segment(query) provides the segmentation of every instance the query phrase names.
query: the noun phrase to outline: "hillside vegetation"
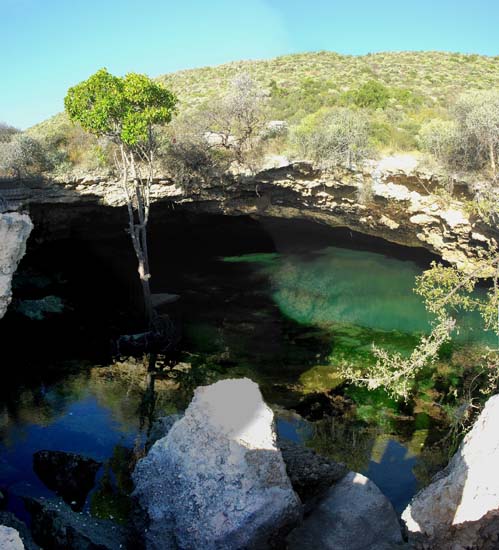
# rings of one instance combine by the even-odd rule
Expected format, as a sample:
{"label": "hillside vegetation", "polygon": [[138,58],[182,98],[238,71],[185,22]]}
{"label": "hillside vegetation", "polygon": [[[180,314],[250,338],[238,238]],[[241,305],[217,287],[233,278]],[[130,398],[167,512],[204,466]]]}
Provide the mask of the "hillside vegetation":
{"label": "hillside vegetation", "polygon": [[[446,170],[491,170],[495,178],[495,145],[485,148],[478,133],[463,135],[470,124],[458,102],[463,94],[478,91],[499,93],[499,57],[437,52],[418,52],[378,53],[361,56],[341,55],[330,51],[282,56],[268,60],[233,62],[225,65],[187,70],[161,76],[156,79],[175,93],[179,100],[176,121],[168,131],[162,132],[161,156],[167,169],[187,179],[202,172],[203,179],[212,172],[222,172],[235,161],[254,170],[265,153],[282,154],[292,158],[308,158],[320,165],[357,162],[366,156],[374,157],[400,151],[421,151]],[[47,153],[45,166],[35,162],[38,168],[61,174],[106,169],[112,166],[112,144],[89,136],[69,122],[65,114],[61,113],[29,129],[25,134],[45,146]],[[241,128],[240,106],[250,111],[254,127]],[[264,131],[270,121],[285,121],[285,128],[278,127],[279,131]],[[205,148],[206,135],[219,135],[219,141]],[[484,101],[478,96],[473,105],[468,100],[469,110]],[[233,85],[243,75],[246,81],[242,84]]]}
{"label": "hillside vegetation", "polygon": [[[259,84],[279,97],[287,97],[288,101],[275,101],[274,110],[277,118],[298,118],[323,106],[334,105],[344,92],[354,89],[371,80],[378,81],[386,86],[406,90],[422,101],[425,106],[436,108],[447,108],[458,94],[466,90],[499,87],[499,56],[495,57],[439,52],[395,52],[370,54],[362,56],[344,55],[332,52],[323,52],[288,55],[268,60],[234,62],[218,66],[187,70],[161,76],[157,78],[177,94],[183,106],[188,109],[202,104],[209,98],[219,95],[238,73],[245,72],[252,76]],[[404,109],[406,102],[402,101],[398,105]],[[392,103],[397,106],[397,98]]]}

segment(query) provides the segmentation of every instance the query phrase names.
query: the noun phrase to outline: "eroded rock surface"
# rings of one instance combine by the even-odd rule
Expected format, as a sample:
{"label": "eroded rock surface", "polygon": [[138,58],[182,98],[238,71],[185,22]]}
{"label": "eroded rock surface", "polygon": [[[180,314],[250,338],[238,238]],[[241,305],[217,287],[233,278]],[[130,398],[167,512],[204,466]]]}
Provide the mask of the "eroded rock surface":
{"label": "eroded rock surface", "polygon": [[290,483],[280,451],[276,446],[272,412],[264,402],[257,385],[248,379],[222,380],[210,386],[198,388],[183,418],[175,423],[166,436],[155,443],[145,458],[139,462],[133,476],[136,486],[135,495],[150,519],[146,537],[147,547],[154,550],[174,548],[184,549],[197,548],[224,550],[243,548],[266,549],[277,536],[284,534],[301,518],[301,504]]}
{"label": "eroded rock surface", "polygon": [[[333,227],[343,227],[405,246],[422,247],[451,263],[467,269],[473,269],[487,251],[499,238],[499,233],[496,228],[484,224],[470,214],[466,203],[471,197],[466,182],[455,182],[456,194],[444,199],[435,192],[439,187],[438,177],[421,169],[416,159],[408,155],[400,155],[366,163],[353,170],[338,168],[332,171],[315,170],[308,162],[283,163],[250,177],[227,176],[223,182],[216,180],[199,185],[191,183],[184,188],[168,177],[156,177],[151,190],[152,201],[175,203],[177,208],[198,213],[206,213],[310,220]],[[116,207],[124,205],[124,199],[119,182],[110,181],[109,177],[80,177],[70,182],[49,182],[43,185],[26,187],[22,201],[32,204],[105,205]],[[44,210],[44,218],[49,231],[64,232],[68,227],[68,218],[47,220],[52,214]]]}
{"label": "eroded rock surface", "polygon": [[4,213],[0,213],[0,320],[4,315],[12,297],[11,282],[14,274],[20,261],[25,254],[27,241],[33,227],[33,225],[28,215],[16,212],[8,212]]}
{"label": "eroded rock surface", "polygon": [[416,548],[432,547],[443,549],[461,550],[466,548],[499,548],[499,477],[498,473],[499,459],[499,395],[490,398],[480,416],[445,470],[437,475],[434,481],[427,487],[417,494],[402,516],[408,530],[410,540]]}
{"label": "eroded rock surface", "polygon": [[361,474],[350,472],[329,490],[324,498],[299,527],[292,531],[288,537],[288,550],[302,550],[310,548],[316,550],[392,550],[404,547],[399,521],[391,504],[374,483]]}
{"label": "eroded rock surface", "polygon": [[0,548],[3,550],[24,550],[24,545],[17,530],[0,524]]}

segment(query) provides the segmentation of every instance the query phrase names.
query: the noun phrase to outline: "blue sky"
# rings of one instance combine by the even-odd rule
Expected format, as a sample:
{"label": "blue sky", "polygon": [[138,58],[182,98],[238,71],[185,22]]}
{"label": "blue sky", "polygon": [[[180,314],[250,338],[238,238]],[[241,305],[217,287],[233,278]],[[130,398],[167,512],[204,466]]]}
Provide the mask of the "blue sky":
{"label": "blue sky", "polygon": [[154,76],[179,69],[212,65],[240,59],[257,59],[304,51],[328,50],[352,54],[397,50],[438,50],[499,55],[499,0],[254,0],[243,2],[231,0],[0,0],[1,33],[0,38],[0,120],[25,128],[62,110],[64,96],[68,87],[84,79],[102,66],[119,75],[133,70]]}

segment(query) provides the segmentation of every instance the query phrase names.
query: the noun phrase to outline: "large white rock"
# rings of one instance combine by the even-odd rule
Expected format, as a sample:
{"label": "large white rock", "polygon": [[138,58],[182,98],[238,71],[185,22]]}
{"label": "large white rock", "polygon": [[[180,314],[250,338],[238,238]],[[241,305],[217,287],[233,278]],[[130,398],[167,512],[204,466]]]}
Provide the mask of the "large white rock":
{"label": "large white rock", "polygon": [[24,550],[24,545],[20,536],[17,530],[13,528],[2,525],[0,525],[0,548],[3,550]]}
{"label": "large white rock", "polygon": [[410,537],[415,541],[427,539],[443,548],[489,548],[488,543],[490,536],[495,537],[490,548],[499,548],[497,540],[499,533],[499,394],[489,399],[484,409],[472,429],[467,435],[446,469],[427,487],[417,494],[402,516],[406,524]]}
{"label": "large white rock", "polygon": [[249,379],[222,380],[210,386],[198,388],[183,418],[176,422],[166,436],[155,443],[146,457],[139,462],[133,476],[136,487],[135,494],[150,518],[146,542],[149,549],[177,548],[181,549],[230,550],[241,548],[265,549],[272,538],[293,526],[301,515],[301,503],[292,489],[280,451],[276,446],[272,412],[264,402],[257,385]]}
{"label": "large white rock", "polygon": [[4,316],[12,297],[11,285],[12,277],[20,261],[24,255],[26,250],[26,243],[33,227],[33,225],[28,215],[16,212],[0,213],[0,319]]}
{"label": "large white rock", "polygon": [[361,474],[351,472],[331,488],[317,507],[304,521],[302,525],[293,530],[287,539],[289,550],[313,549],[318,550],[392,550],[404,546],[399,521],[391,504],[374,483]]}

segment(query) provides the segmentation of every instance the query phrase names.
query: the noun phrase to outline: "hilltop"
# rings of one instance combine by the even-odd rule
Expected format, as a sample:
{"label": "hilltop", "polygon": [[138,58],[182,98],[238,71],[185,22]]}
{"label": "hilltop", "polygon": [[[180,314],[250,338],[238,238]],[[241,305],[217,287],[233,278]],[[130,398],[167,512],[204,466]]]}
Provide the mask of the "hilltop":
{"label": "hilltop", "polygon": [[[476,148],[472,137],[456,134],[454,104],[464,92],[477,91],[499,93],[499,57],[440,52],[391,52],[355,56],[323,51],[282,56],[270,60],[240,61],[217,66],[186,70],[158,76],[158,80],[178,95],[178,118],[185,125],[174,123],[174,142],[183,144],[183,151],[174,151],[173,168],[178,169],[180,152],[181,173],[192,175],[192,164],[207,166],[220,161],[207,151],[200,152],[200,136],[220,132],[220,125],[208,127],[193,138],[191,129],[207,122],[196,123],[226,94],[237,75],[247,75],[265,97],[265,121],[285,121],[289,134],[261,144],[260,153],[310,159],[316,163],[336,147],[344,151],[350,149],[349,157],[354,160],[371,156],[384,156],[401,152],[425,152],[431,165],[434,160],[450,166],[452,170],[481,170],[487,163],[486,153]],[[62,175],[107,169],[112,166],[112,155],[109,148],[70,124],[65,114],[61,113],[27,130],[27,134],[42,143],[47,150],[52,172]],[[357,142],[347,144],[349,137],[356,131],[360,136]],[[332,135],[329,129],[333,127],[343,132],[344,136]],[[463,149],[468,155],[466,162],[462,163]]]}
{"label": "hilltop", "polygon": [[[407,90],[419,98],[425,106],[448,108],[458,94],[465,90],[499,87],[499,56],[493,57],[470,54],[439,52],[393,52],[369,54],[361,56],[345,55],[321,50],[321,52],[286,55],[267,60],[243,61],[180,71],[161,75],[156,78],[176,93],[180,101],[180,109],[192,109],[221,94],[236,75],[242,72],[250,74],[260,85],[276,95],[286,95],[295,101],[296,112],[303,112],[305,103],[309,111],[333,104],[340,95],[371,80],[375,80],[389,87]],[[65,115],[61,113],[32,127],[31,132],[42,134],[53,126],[65,121]]]}

